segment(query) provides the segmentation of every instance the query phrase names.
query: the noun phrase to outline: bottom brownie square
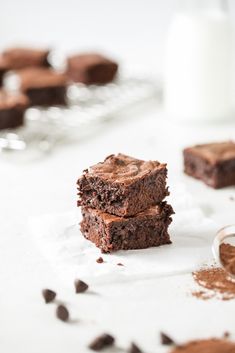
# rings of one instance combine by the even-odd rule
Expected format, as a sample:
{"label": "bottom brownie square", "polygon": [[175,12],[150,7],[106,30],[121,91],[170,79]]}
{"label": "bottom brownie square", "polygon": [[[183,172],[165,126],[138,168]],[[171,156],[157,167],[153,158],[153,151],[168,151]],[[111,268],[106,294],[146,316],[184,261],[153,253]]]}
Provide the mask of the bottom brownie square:
{"label": "bottom brownie square", "polygon": [[99,210],[85,207],[82,207],[82,213],[83,219],[80,224],[82,232],[85,238],[93,242],[96,246],[100,248],[102,252],[106,253],[118,250],[139,249],[163,245],[164,244],[170,244],[171,242],[168,232],[168,227],[172,220],[171,216],[174,212],[171,206],[164,202],[159,205],[152,207],[132,217],[126,218],[112,215]]}

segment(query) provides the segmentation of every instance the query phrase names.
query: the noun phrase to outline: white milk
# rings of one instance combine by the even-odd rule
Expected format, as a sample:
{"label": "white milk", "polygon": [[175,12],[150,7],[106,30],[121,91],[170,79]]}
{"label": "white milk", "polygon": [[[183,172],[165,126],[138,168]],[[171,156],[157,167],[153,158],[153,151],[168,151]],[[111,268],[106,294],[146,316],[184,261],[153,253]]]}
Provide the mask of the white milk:
{"label": "white milk", "polygon": [[170,117],[180,120],[211,121],[217,121],[224,120],[230,117],[232,109],[231,99],[232,77],[233,73],[232,66],[232,55],[233,41],[232,28],[227,13],[220,10],[200,13],[194,12],[187,12],[176,15],[170,28],[168,38],[166,52],[165,91],[165,105],[166,111]]}

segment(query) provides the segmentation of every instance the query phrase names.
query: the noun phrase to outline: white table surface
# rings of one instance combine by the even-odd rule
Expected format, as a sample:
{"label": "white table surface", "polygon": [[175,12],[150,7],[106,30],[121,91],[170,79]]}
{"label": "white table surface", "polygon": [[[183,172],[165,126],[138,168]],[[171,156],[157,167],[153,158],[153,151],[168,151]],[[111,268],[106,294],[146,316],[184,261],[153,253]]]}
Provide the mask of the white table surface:
{"label": "white table surface", "polygon": [[[147,352],[165,352],[169,351],[159,345],[159,330],[164,331],[180,342],[197,337],[220,336],[228,329],[235,335],[234,301],[223,302],[218,300],[202,301],[192,297],[190,293],[194,286],[191,274],[105,285],[90,285],[95,294],[74,295],[72,283],[71,290],[65,288],[58,279],[31,240],[26,230],[27,218],[46,213],[65,211],[76,207],[76,180],[84,168],[103,159],[108,154],[121,152],[145,159],[157,159],[168,163],[170,174],[185,183],[188,189],[205,213],[217,221],[220,226],[234,222],[235,203],[228,198],[235,195],[235,187],[216,191],[182,174],[182,147],[196,143],[234,138],[235,124],[213,126],[178,126],[165,118],[157,104],[152,103],[135,113],[122,114],[122,119],[108,124],[98,135],[73,145],[60,147],[50,155],[38,161],[23,164],[0,158],[1,175],[0,190],[1,199],[0,218],[1,229],[0,246],[0,351],[6,353],[38,353],[47,352],[68,353],[87,352],[87,344],[96,335],[104,331],[112,333],[117,339],[117,346],[125,348],[133,339]],[[58,298],[66,302],[75,322],[66,324],[56,319],[54,314],[55,308],[54,304],[44,305],[41,295],[41,289],[47,287],[54,289],[58,292]]]}

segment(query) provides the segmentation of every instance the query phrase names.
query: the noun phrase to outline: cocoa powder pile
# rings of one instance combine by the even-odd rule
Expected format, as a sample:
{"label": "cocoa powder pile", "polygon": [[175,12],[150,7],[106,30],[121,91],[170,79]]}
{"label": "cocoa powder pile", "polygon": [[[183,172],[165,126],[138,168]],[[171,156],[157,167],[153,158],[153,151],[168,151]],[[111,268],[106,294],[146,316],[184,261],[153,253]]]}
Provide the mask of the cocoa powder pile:
{"label": "cocoa powder pile", "polygon": [[220,260],[225,269],[220,268],[216,267],[206,268],[201,269],[193,273],[193,276],[197,284],[203,288],[202,290],[195,291],[192,293],[195,297],[206,300],[215,297],[219,299],[226,300],[235,299],[235,281],[228,275],[230,274],[235,275],[235,246],[228,244],[224,243],[221,244],[219,249],[220,255]]}
{"label": "cocoa powder pile", "polygon": [[220,245],[220,260],[226,271],[234,275],[235,275],[235,246],[233,246],[229,244],[224,243]]}
{"label": "cocoa powder pile", "polygon": [[235,343],[233,343],[223,339],[209,339],[205,340],[198,340],[192,341],[184,345],[179,346],[170,351],[170,353],[234,353],[235,351]]}
{"label": "cocoa powder pile", "polygon": [[193,273],[193,276],[197,284],[203,288],[202,290],[196,291],[192,293],[197,298],[206,300],[207,299],[216,298],[224,300],[229,300],[235,298],[235,282],[231,280],[227,272],[221,268],[212,267],[210,268],[205,268],[200,270]]}

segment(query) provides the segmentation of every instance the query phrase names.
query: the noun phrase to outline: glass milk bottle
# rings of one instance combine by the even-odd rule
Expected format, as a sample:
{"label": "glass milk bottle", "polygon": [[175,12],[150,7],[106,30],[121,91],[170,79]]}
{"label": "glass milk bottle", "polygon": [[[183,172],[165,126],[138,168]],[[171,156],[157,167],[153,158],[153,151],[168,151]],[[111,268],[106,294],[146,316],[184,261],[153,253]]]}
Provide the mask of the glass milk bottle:
{"label": "glass milk bottle", "polygon": [[228,4],[226,0],[182,0],[178,11],[175,15],[169,30],[166,48],[165,87],[164,93],[166,113],[169,117],[184,121],[212,121],[223,121],[231,117],[232,113],[232,106],[233,56],[233,34],[232,25],[229,17]]}

